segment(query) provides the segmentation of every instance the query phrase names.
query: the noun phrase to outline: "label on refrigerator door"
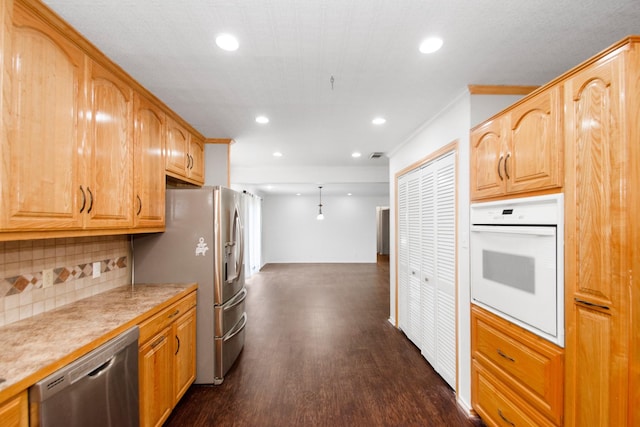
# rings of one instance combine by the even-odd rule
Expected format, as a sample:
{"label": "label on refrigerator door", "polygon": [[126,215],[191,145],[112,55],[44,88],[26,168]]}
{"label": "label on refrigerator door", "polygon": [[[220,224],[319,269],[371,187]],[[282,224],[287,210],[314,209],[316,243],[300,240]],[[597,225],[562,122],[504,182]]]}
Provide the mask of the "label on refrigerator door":
{"label": "label on refrigerator door", "polygon": [[200,255],[205,256],[206,252],[210,249],[207,244],[207,243],[204,242],[204,238],[200,236],[198,244],[196,246],[195,252],[195,256],[199,256]]}

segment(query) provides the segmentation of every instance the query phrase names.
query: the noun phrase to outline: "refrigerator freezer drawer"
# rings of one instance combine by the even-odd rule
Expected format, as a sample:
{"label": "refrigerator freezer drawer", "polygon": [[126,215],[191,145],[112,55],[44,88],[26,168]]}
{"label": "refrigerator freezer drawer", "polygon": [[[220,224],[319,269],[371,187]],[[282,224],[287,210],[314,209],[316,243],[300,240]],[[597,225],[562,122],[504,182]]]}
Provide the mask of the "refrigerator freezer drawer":
{"label": "refrigerator freezer drawer", "polygon": [[239,291],[235,296],[222,306],[215,306],[214,308],[215,324],[214,333],[215,337],[223,337],[238,323],[245,312],[245,301],[247,293],[246,287]]}
{"label": "refrigerator freezer drawer", "polygon": [[245,335],[245,328],[247,321],[247,316],[244,312],[239,322],[223,337],[215,337],[215,350],[216,356],[214,384],[218,385],[222,383],[226,374],[233,364],[242,350],[244,345]]}

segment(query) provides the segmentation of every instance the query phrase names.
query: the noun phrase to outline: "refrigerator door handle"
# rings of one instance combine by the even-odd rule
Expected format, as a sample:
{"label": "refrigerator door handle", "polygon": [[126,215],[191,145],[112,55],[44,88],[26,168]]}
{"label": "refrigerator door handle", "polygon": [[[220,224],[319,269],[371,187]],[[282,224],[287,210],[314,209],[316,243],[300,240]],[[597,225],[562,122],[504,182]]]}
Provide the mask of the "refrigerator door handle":
{"label": "refrigerator door handle", "polygon": [[247,295],[247,291],[244,287],[232,300],[226,303],[230,305],[225,305],[224,309],[222,310],[227,311],[232,309],[240,304],[245,301]]}
{"label": "refrigerator door handle", "polygon": [[245,311],[242,316],[241,320],[236,325],[223,339],[225,342],[232,339],[234,337],[243,330],[247,322],[247,316]]}
{"label": "refrigerator door handle", "polygon": [[241,275],[243,266],[244,250],[244,239],[242,227],[242,222],[240,216],[240,212],[236,204],[234,211],[234,215],[232,233],[232,242],[229,242],[225,245],[229,248],[234,248],[237,244],[238,250],[238,257],[236,258],[235,275],[232,277],[227,279],[227,283],[232,283],[239,279]]}

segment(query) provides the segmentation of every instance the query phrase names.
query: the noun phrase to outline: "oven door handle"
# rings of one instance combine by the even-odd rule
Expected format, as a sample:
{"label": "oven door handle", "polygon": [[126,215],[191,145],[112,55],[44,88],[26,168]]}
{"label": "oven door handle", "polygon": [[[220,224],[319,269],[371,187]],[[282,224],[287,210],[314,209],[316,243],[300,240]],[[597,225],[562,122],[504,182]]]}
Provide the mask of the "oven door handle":
{"label": "oven door handle", "polygon": [[556,236],[556,226],[510,226],[498,225],[494,226],[488,225],[472,225],[470,229],[472,232],[481,233],[488,232],[492,233],[515,234],[523,234],[535,236]]}

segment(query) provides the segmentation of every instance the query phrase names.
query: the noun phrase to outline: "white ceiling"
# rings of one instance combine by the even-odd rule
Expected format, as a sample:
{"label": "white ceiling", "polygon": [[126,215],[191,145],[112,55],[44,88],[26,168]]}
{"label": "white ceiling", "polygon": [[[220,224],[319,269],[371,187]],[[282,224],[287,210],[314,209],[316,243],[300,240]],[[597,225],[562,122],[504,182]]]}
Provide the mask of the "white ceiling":
{"label": "white ceiling", "polygon": [[[43,0],[88,39],[208,138],[234,138],[231,154],[232,174],[234,168],[340,167],[387,166],[387,159],[368,160],[370,151],[390,152],[471,84],[541,85],[629,34],[640,33],[640,2],[636,0],[185,0]],[[227,52],[216,47],[214,39],[221,32],[235,33],[241,45],[237,52]],[[418,48],[420,41],[433,34],[444,38],[444,48],[432,55],[420,54]],[[388,120],[384,126],[373,126],[370,121],[379,114]],[[254,123],[255,116],[263,114],[271,119],[265,126]],[[364,153],[359,160],[349,156],[355,150]],[[273,158],[273,151],[283,152],[283,158]]]}

